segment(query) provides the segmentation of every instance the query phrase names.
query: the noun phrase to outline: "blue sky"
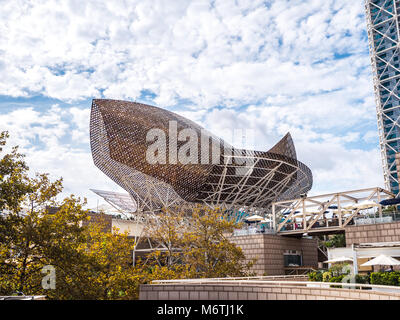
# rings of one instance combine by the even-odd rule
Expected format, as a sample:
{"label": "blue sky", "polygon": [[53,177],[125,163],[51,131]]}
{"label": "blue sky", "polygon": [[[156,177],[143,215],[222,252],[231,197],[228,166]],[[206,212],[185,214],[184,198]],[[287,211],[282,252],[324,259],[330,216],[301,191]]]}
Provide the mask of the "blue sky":
{"label": "blue sky", "polygon": [[89,198],[89,206],[96,206],[98,198],[88,189],[121,190],[93,165],[89,145],[89,112],[92,98],[111,98],[141,101],[180,113],[232,143],[227,128],[251,129],[256,134],[256,149],[267,150],[287,132],[291,132],[297,149],[298,158],[312,169],[314,176],[313,194],[379,186],[384,186],[379,152],[374,97],[363,1],[334,0],[214,1],[161,0],[131,1],[116,0],[110,1],[46,0],[40,1],[0,0],[0,130],[10,130],[10,144],[18,144],[27,155],[27,161],[33,171],[48,172],[55,178],[64,177],[65,194],[72,193]]}

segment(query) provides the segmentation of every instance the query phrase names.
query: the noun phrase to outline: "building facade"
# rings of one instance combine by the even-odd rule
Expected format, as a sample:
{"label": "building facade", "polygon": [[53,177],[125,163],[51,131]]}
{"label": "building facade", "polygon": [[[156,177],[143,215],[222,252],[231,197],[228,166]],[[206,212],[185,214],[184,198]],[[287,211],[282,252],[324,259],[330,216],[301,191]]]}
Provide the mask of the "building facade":
{"label": "building facade", "polygon": [[382,162],[385,184],[386,189],[397,195],[399,194],[400,163],[398,162],[400,146],[400,55],[400,34],[399,23],[400,1],[394,0],[365,0],[366,17],[373,75],[375,96]]}
{"label": "building facade", "polygon": [[255,234],[257,235],[234,236],[229,239],[242,249],[245,256],[248,261],[252,261],[252,259],[256,259],[255,263],[252,268],[252,272],[258,276],[267,276],[291,274],[295,272],[305,273],[312,269],[317,269],[318,265],[318,246],[317,239],[307,238],[286,237],[274,234]]}

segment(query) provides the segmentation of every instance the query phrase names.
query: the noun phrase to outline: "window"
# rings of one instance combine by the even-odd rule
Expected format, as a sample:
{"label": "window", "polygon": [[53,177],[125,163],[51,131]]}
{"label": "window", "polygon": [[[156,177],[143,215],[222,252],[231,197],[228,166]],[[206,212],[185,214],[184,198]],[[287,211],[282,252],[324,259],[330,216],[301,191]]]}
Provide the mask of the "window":
{"label": "window", "polygon": [[293,250],[286,250],[284,253],[284,265],[285,267],[298,266],[302,266],[302,255],[301,251]]}

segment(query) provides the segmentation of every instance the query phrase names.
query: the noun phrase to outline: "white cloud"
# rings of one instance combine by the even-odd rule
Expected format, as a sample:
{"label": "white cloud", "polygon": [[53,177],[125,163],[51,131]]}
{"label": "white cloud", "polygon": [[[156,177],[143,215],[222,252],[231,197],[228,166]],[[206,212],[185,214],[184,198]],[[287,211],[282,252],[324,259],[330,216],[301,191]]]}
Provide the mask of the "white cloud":
{"label": "white cloud", "polygon": [[[287,133],[291,132],[296,147],[298,159],[311,168],[314,178],[314,186],[311,194],[359,189],[369,187],[383,187],[383,177],[379,151],[377,147],[363,149],[348,144],[354,143],[359,144],[361,138],[359,132],[348,131],[344,134],[322,133],[317,132],[320,126],[305,126],[299,121],[292,121],[287,119],[287,109],[276,107],[259,106],[261,107],[251,107],[240,112],[228,109],[214,110],[207,114],[203,125],[215,134],[222,137],[235,146],[239,146],[232,141],[232,128],[252,130],[255,137],[255,149],[262,151],[267,151]],[[321,121],[317,116],[315,121]]]}
{"label": "white cloud", "polygon": [[76,108],[78,107],[73,107],[68,110],[72,117],[71,122],[71,123],[76,126],[76,128],[72,130],[71,136],[73,141],[77,143],[85,143],[87,146],[89,143],[89,129],[90,109],[88,108],[84,109]]}
{"label": "white cloud", "polygon": [[[81,109],[74,107],[62,110],[56,105],[43,112],[36,111],[32,108],[23,108],[7,113],[0,114],[1,130],[8,130],[10,134],[10,139],[7,144],[6,153],[13,145],[19,145],[21,153],[26,154],[26,160],[32,175],[36,172],[47,173],[54,179],[63,178],[64,191],[61,196],[67,196],[71,194],[88,198],[89,207],[95,207],[98,201],[103,202],[89,190],[90,188],[117,191],[123,191],[95,167],[89,149],[89,132],[88,128],[89,116],[89,109]],[[75,142],[79,138],[79,143]]]}
{"label": "white cloud", "polygon": [[229,141],[231,137],[225,128],[249,128],[255,131],[258,150],[266,150],[288,131],[292,133],[300,160],[310,166],[314,173],[316,191],[338,191],[355,187],[383,185],[376,134],[376,115],[363,5],[360,1],[336,0],[283,0],[267,1],[223,0],[219,1],[185,0],[111,1],[47,0],[33,1],[2,1],[0,15],[0,95],[16,97],[41,95],[71,103],[69,107],[56,107],[40,113],[34,106],[9,112],[0,112],[0,124],[11,131],[14,141],[22,146],[36,168],[64,176],[67,189],[77,193],[87,194],[88,187],[111,187],[112,183],[93,166],[89,150],[89,106],[83,109],[74,106],[75,101],[96,97],[138,100],[145,91],[154,94],[153,104],[175,110]]}
{"label": "white cloud", "polygon": [[[0,19],[0,55],[6,78],[0,87],[0,94],[16,96],[32,93],[39,93],[59,99],[72,100],[100,95],[102,89],[106,97],[138,98],[142,90],[149,90],[157,94],[156,103],[166,106],[176,103],[180,99],[187,99],[199,106],[210,107],[221,104],[236,105],[243,103],[254,103],[278,94],[299,95],[343,88],[358,80],[356,66],[359,56],[340,62],[331,62],[334,52],[366,53],[366,40],[361,40],[365,27],[361,4],[354,2],[326,0],[290,1],[274,1],[269,9],[262,1],[181,1],[166,2],[161,0],[141,2],[113,1],[113,5],[98,1],[39,1],[30,3],[21,0],[4,3]],[[320,65],[312,64],[323,59],[331,59]]]}

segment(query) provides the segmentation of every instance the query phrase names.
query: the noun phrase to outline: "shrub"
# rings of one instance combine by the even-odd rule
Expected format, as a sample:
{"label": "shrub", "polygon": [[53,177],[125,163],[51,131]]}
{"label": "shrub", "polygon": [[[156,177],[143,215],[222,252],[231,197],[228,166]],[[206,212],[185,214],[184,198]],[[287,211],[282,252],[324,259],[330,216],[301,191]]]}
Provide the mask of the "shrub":
{"label": "shrub", "polygon": [[370,282],[371,284],[382,285],[400,286],[400,272],[396,271],[398,272],[375,272],[371,273]]}
{"label": "shrub", "polygon": [[[346,276],[344,275],[341,275],[337,276],[333,276],[327,281],[334,283],[341,283],[343,279]],[[335,285],[333,286],[332,284],[331,288],[342,288],[342,286],[340,285]]]}
{"label": "shrub", "polygon": [[310,281],[321,282],[323,281],[323,275],[321,271],[315,271],[310,273],[309,272],[308,277]]}
{"label": "shrub", "polygon": [[399,286],[400,284],[400,272],[389,272],[387,277],[388,279],[388,285],[397,286]]}
{"label": "shrub", "polygon": [[329,282],[329,279],[332,278],[332,273],[328,271],[326,272],[324,272],[323,275],[323,282]]}
{"label": "shrub", "polygon": [[361,275],[357,274],[355,277],[356,284],[357,283],[364,284],[368,284],[370,279],[370,276],[368,275]]}
{"label": "shrub", "polygon": [[[355,275],[355,283],[366,284],[386,285],[395,286],[400,286],[400,271],[394,272],[375,272],[370,275],[361,275],[359,274]],[[332,272],[337,270],[332,270],[324,272],[321,270],[315,271],[308,274],[309,281],[322,282],[333,282],[338,283],[342,282],[346,274],[339,274]],[[348,279],[349,280],[345,282],[349,282],[352,280]]]}
{"label": "shrub", "polygon": [[346,275],[341,275],[337,276],[334,276],[329,279],[329,282],[342,282],[342,281],[345,276]]}

